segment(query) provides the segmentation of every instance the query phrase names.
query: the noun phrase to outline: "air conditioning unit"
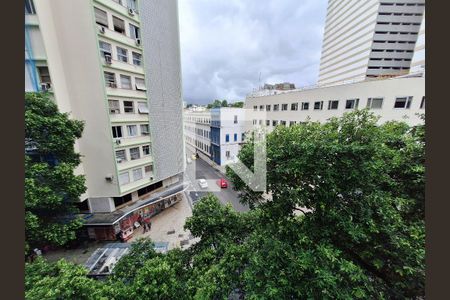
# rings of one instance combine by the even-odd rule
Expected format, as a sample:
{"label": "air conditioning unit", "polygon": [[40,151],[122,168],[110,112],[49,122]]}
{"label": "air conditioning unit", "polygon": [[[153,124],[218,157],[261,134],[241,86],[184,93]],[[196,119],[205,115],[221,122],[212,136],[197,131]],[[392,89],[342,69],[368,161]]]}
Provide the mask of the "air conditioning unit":
{"label": "air conditioning unit", "polygon": [[114,82],[109,82],[109,85],[108,83],[109,87],[113,88],[117,88],[117,84]]}
{"label": "air conditioning unit", "polygon": [[45,91],[49,91],[51,87],[51,84],[49,83],[41,83],[41,90],[45,92]]}
{"label": "air conditioning unit", "polygon": [[103,34],[104,34],[106,30],[105,27],[101,26],[99,29],[99,32]]}
{"label": "air conditioning unit", "polygon": [[138,37],[135,41],[136,43],[136,45],[140,46],[141,45],[141,41]]}
{"label": "air conditioning unit", "polygon": [[114,177],[112,174],[108,174],[105,176],[105,180],[109,182],[113,182],[112,181]]}
{"label": "air conditioning unit", "polygon": [[116,145],[120,145],[121,144],[121,140],[120,139],[116,139],[115,141]]}
{"label": "air conditioning unit", "polygon": [[117,158],[119,159],[116,159],[117,163],[121,163],[123,160],[121,158]]}
{"label": "air conditioning unit", "polygon": [[149,135],[149,132],[144,132],[146,131],[142,132],[142,135]]}
{"label": "air conditioning unit", "polygon": [[134,16],[135,14],[134,10],[131,8],[129,8],[128,11],[129,15]]}
{"label": "air conditioning unit", "polygon": [[112,59],[111,55],[109,55],[105,54],[104,59],[105,57],[105,63],[110,64],[112,63]]}

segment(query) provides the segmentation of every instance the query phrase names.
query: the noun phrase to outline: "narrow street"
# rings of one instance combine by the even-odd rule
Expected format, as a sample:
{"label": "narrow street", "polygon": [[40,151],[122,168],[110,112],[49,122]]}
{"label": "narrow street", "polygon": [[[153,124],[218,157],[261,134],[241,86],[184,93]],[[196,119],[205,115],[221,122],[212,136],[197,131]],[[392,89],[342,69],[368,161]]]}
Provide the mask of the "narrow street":
{"label": "narrow street", "polygon": [[[239,197],[237,192],[233,190],[233,186],[226,176],[222,174],[216,169],[200,158],[193,161],[189,164],[187,164],[185,175],[186,176],[185,181],[190,181],[191,184],[187,192],[190,196],[191,200],[195,203],[196,200],[208,192],[211,192],[216,195],[222,204],[230,203],[237,212],[249,211],[249,207],[244,205],[239,202]],[[222,178],[226,179],[229,187],[220,189],[216,181]],[[208,181],[208,189],[202,189],[199,185],[198,180],[202,178]],[[191,157],[192,151],[186,150],[188,157]]]}

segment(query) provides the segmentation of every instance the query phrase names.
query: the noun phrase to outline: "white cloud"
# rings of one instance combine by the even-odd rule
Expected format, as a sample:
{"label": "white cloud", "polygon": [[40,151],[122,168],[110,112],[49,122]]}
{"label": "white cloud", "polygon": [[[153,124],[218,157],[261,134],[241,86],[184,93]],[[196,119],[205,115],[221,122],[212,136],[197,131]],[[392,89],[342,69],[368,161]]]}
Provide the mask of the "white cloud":
{"label": "white cloud", "polygon": [[272,83],[286,81],[292,82],[299,86],[314,84],[317,80],[323,31],[327,2],[314,0],[268,0],[264,1],[250,0],[179,0],[180,30],[184,98],[189,103],[208,103],[215,99],[226,99],[230,101],[243,100],[248,93],[258,86],[258,79],[261,72],[261,83],[267,82]]}

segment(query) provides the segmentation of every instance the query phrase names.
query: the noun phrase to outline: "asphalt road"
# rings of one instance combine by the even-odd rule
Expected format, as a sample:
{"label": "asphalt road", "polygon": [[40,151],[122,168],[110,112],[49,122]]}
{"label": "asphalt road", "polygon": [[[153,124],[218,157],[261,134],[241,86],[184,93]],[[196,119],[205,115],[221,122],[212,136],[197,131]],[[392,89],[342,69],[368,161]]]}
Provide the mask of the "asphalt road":
{"label": "asphalt road", "polygon": [[[221,173],[200,158],[198,158],[187,165],[185,175],[187,176],[186,180],[190,181],[191,185],[187,191],[191,199],[194,204],[202,196],[207,192],[211,192],[217,196],[222,204],[230,203],[236,211],[248,211],[249,208],[240,203],[237,192],[233,190],[231,182]],[[225,178],[228,183],[228,188],[220,189],[216,182],[221,178]],[[197,180],[202,178],[208,181],[208,189],[202,189],[199,185]],[[186,152],[191,156],[191,152],[187,150]]]}

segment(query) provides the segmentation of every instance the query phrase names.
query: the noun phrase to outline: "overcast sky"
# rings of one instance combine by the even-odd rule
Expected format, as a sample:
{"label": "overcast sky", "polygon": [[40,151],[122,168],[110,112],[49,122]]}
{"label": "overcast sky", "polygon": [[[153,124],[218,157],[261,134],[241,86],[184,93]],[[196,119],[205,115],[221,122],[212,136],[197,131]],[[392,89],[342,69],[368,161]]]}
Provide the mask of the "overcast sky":
{"label": "overcast sky", "polygon": [[188,103],[206,104],[216,99],[225,99],[232,102],[245,99],[245,96],[259,85],[259,77],[261,72],[261,83],[275,83],[287,81],[295,83],[298,87],[317,83],[322,39],[326,12],[327,0],[179,0],[180,32],[184,100]]}

